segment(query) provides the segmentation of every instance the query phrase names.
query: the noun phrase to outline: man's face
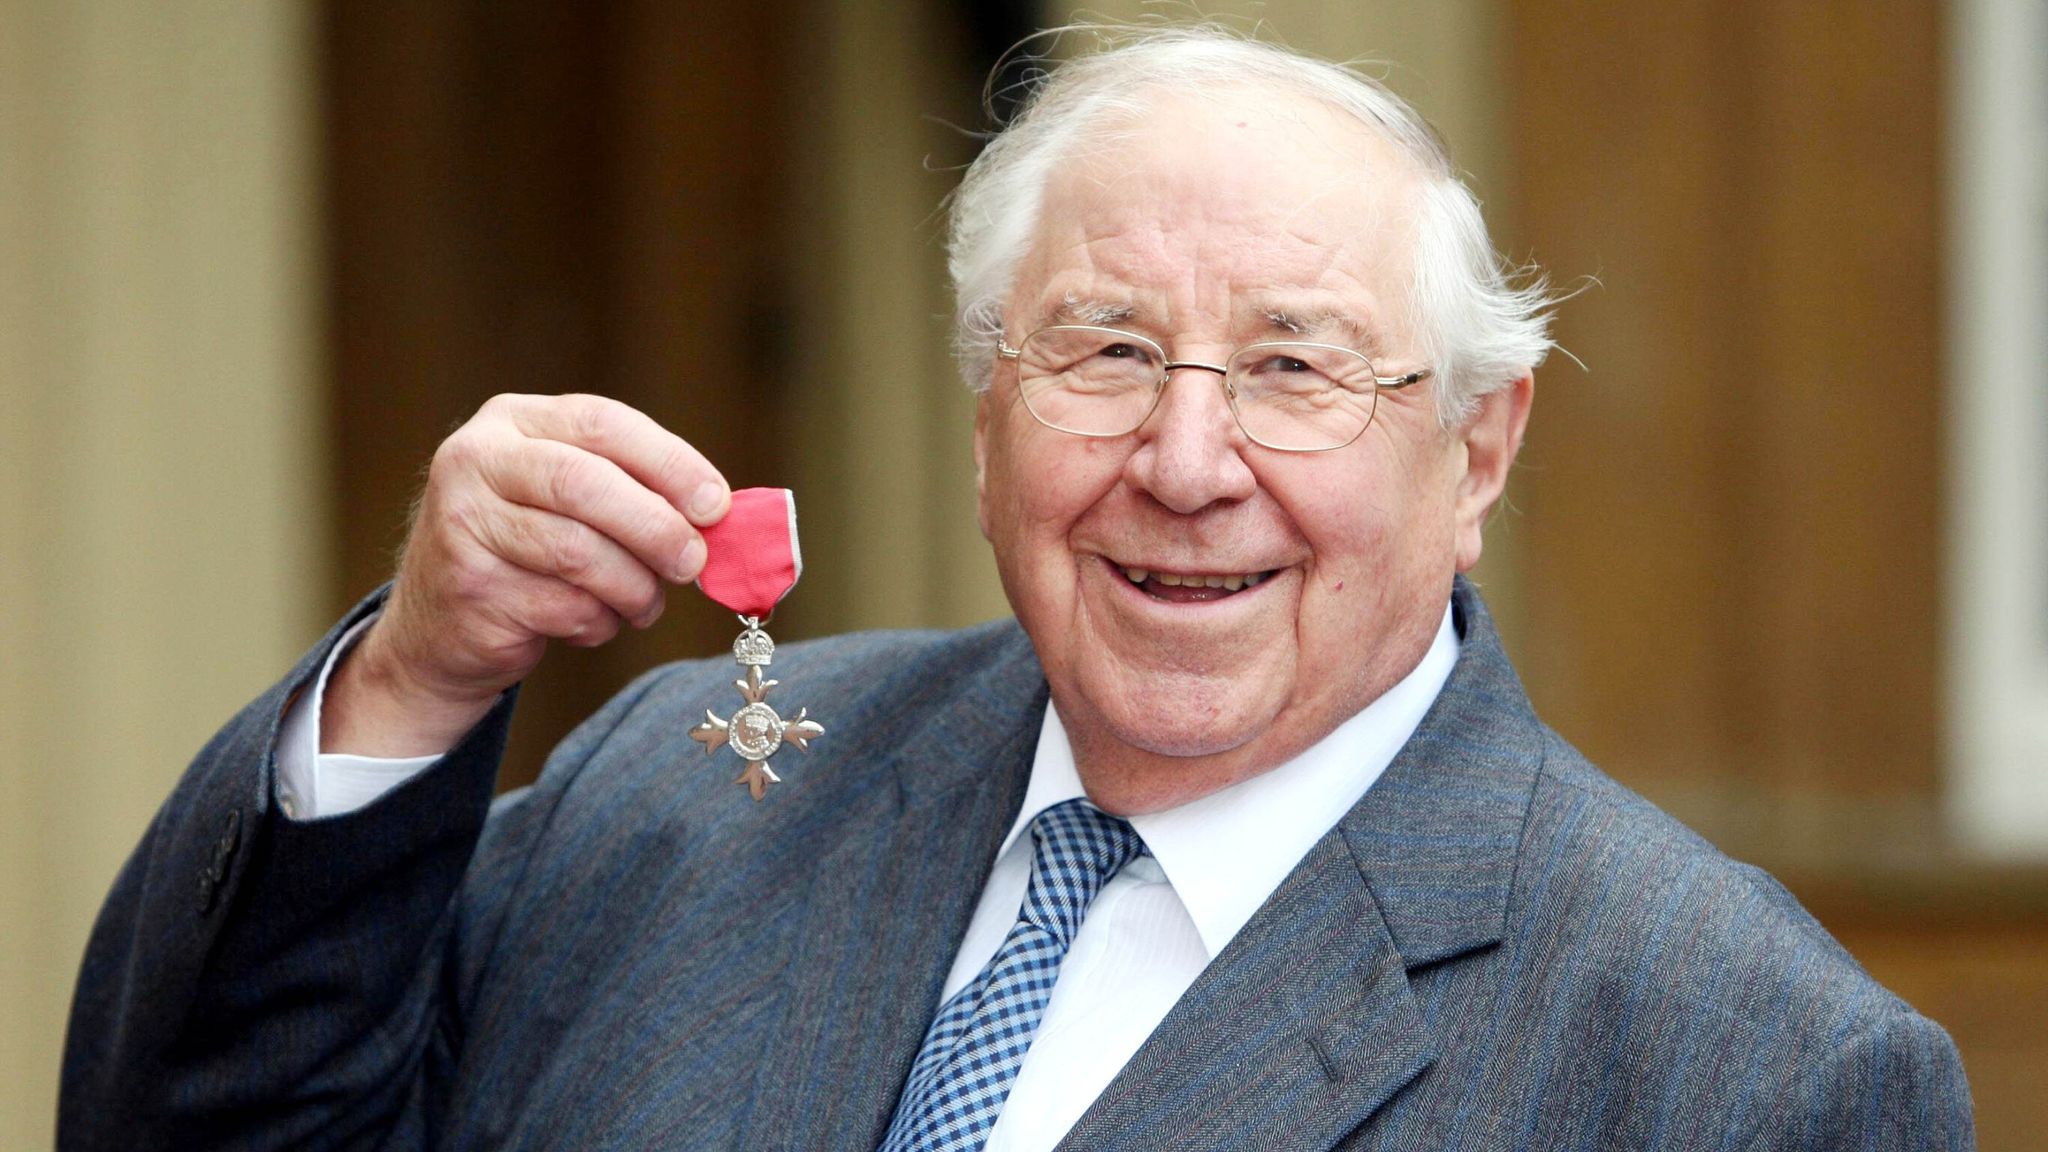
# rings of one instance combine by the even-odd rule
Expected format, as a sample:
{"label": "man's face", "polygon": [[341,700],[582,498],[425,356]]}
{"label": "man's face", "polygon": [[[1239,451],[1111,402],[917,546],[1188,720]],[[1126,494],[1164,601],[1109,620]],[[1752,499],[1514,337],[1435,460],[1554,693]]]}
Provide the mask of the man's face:
{"label": "man's face", "polygon": [[[1466,439],[1438,426],[1433,383],[1381,393],[1371,426],[1349,447],[1322,453],[1283,453],[1251,443],[1234,422],[1216,373],[1180,369],[1143,427],[1118,439],[1087,439],[1042,427],[1020,403],[1013,364],[1000,361],[994,386],[980,403],[976,434],[981,518],[1010,601],[1036,647],[1092,797],[1117,811],[1141,812],[1180,803],[1278,765],[1313,743],[1405,676],[1427,648],[1447,603],[1453,573],[1475,561],[1482,507],[1472,507]],[[1381,376],[1423,368],[1408,317],[1415,174],[1395,150],[1357,125],[1311,104],[1253,97],[1161,102],[1128,130],[1080,147],[1049,183],[1037,238],[1019,272],[1005,322],[1011,344],[1044,324],[1108,322],[1157,340],[1172,359],[1220,363],[1247,342],[1294,338],[1352,345],[1369,354]]]}

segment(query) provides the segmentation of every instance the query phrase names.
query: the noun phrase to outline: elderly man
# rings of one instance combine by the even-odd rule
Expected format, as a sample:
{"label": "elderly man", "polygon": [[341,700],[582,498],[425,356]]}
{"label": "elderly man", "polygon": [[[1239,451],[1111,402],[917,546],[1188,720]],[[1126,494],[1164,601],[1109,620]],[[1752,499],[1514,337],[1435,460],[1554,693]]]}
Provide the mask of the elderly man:
{"label": "elderly man", "polygon": [[975,438],[981,519],[1018,620],[952,634],[866,635],[784,648],[773,669],[834,725],[794,779],[757,804],[706,767],[689,727],[731,697],[729,661],[678,665],[645,676],[568,740],[534,787],[490,803],[512,692],[552,638],[593,645],[660,612],[664,585],[695,579],[730,498],[721,476],[685,442],[623,406],[589,397],[499,397],[439,450],[400,573],[201,753],[115,887],[85,962],[67,1055],[61,1141],[66,1148],[1713,1148],[1964,1148],[1972,1142],[1967,1089],[1948,1038],[1872,982],[1770,877],[1727,859],[1598,773],[1532,715],[1477,594],[1464,581],[1528,420],[1546,302],[1503,276],[1471,198],[1414,112],[1369,80],[1271,47],[1197,30],[1150,33],[1059,68],[972,168],[954,206],[952,250],[964,370],[981,395]]}

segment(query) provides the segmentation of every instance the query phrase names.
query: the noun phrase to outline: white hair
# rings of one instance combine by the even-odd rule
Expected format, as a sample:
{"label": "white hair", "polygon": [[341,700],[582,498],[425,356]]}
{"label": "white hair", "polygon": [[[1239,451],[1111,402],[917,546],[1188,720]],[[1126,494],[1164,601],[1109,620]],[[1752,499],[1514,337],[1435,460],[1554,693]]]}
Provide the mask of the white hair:
{"label": "white hair", "polygon": [[979,393],[992,383],[996,344],[1019,265],[1033,241],[1049,176],[1093,130],[1137,118],[1158,96],[1244,88],[1317,100],[1377,132],[1412,161],[1419,176],[1410,321],[1437,379],[1439,415],[1447,427],[1463,422],[1479,397],[1503,387],[1540,364],[1549,349],[1549,298],[1544,280],[1532,269],[1510,266],[1493,250],[1476,198],[1458,177],[1439,138],[1415,110],[1379,82],[1343,66],[1305,56],[1213,23],[1174,27],[1075,25],[1050,34],[1078,33],[1096,39],[1099,48],[1035,75],[1021,109],[970,165],[951,203],[948,251],[956,302],[956,351],[965,383]]}

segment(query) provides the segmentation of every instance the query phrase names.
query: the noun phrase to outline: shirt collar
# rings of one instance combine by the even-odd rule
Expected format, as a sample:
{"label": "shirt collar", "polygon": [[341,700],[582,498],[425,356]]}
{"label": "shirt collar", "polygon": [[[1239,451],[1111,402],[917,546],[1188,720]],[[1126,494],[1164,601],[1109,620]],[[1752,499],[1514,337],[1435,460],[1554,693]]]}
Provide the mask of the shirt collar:
{"label": "shirt collar", "polygon": [[[1457,659],[1458,641],[1448,605],[1434,640],[1421,661],[1404,679],[1300,755],[1269,771],[1175,808],[1130,819],[1188,912],[1211,959],[1223,949],[1320,838],[1368,791],[1413,733],[1441,691]],[[1065,729],[1049,700],[1024,801],[999,854],[1009,852],[1039,813],[1061,802],[1085,796]]]}

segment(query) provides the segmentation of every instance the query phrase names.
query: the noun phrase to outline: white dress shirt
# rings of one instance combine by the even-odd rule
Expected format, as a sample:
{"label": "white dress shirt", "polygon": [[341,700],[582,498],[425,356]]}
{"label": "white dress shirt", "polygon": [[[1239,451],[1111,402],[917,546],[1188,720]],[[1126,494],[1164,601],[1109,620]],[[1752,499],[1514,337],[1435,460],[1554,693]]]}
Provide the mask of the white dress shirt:
{"label": "white dress shirt", "polygon": [[[1458,644],[1448,606],[1432,645],[1407,677],[1320,742],[1273,770],[1176,808],[1130,819],[1150,851],[1127,865],[1099,892],[1074,938],[1032,1042],[986,1147],[987,1152],[1045,1152],[1057,1144],[1154,1030],[1211,959],[1221,952],[1311,848],[1378,779],[1439,695],[1456,661]],[[1041,811],[1084,794],[1065,728],[1051,705],[1046,710],[1024,802],[999,852],[944,986],[942,1002],[970,982],[991,959],[1016,920],[1029,879],[1034,847],[1025,831]],[[337,815],[368,803],[434,762],[436,757],[396,760],[318,753],[318,717],[327,677],[362,625],[336,648],[315,684],[288,712],[279,747],[280,800],[297,819]]]}
{"label": "white dress shirt", "polygon": [[378,615],[372,614],[353,626],[335,644],[313,685],[294,702],[281,721],[277,751],[278,799],[281,810],[291,819],[306,820],[348,813],[366,805],[440,760],[439,754],[413,758],[382,758],[320,752],[320,721],[325,691],[333,670]]}

